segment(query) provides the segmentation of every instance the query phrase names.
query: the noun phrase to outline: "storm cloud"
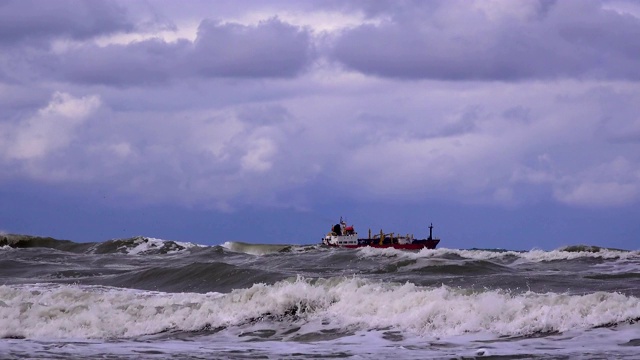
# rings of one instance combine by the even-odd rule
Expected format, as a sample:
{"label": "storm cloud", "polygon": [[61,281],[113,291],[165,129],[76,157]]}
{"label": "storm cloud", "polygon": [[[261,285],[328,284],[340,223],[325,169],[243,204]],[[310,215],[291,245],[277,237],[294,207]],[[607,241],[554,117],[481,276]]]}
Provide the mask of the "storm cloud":
{"label": "storm cloud", "polygon": [[[23,63],[18,66],[20,72],[27,74],[20,79],[53,80],[84,84],[99,84],[111,86],[153,86],[176,80],[195,78],[235,77],[244,78],[293,77],[306,69],[312,61],[313,46],[309,32],[304,29],[284,23],[276,18],[271,18],[254,25],[245,25],[207,20],[203,20],[198,29],[197,38],[193,42],[183,39],[173,42],[153,38],[121,44],[113,43],[105,45],[89,42],[80,43],[67,46],[58,51],[46,48],[31,49],[17,48],[7,62],[22,58]],[[71,35],[76,37],[84,35],[81,28],[77,33],[62,31],[49,36],[53,38]]]}
{"label": "storm cloud", "polygon": [[133,206],[158,205],[232,213],[243,209],[309,211],[334,204],[374,203],[407,208],[437,202],[468,208],[519,209],[526,214],[538,207],[622,212],[640,206],[640,7],[636,1],[540,1],[457,1],[257,2],[253,3],[191,2],[189,8],[173,1],[144,3],[85,1],[7,1],[0,4],[0,162],[0,185],[23,183],[67,193],[71,189],[80,194],[106,193]]}
{"label": "storm cloud", "polygon": [[64,37],[79,40],[87,39],[97,36],[120,32],[132,31],[135,27],[134,22],[128,18],[126,10],[114,2],[99,0],[89,2],[71,0],[49,1],[27,0],[7,0],[0,3],[0,44],[14,44],[18,42],[35,42],[42,46],[48,46],[47,41],[57,38]]}
{"label": "storm cloud", "polygon": [[640,79],[640,45],[637,40],[640,36],[640,23],[636,17],[604,8],[596,1],[538,1],[482,2],[446,1],[434,6],[434,2],[405,2],[393,9],[388,18],[376,25],[368,24],[347,30],[337,38],[332,57],[349,68],[366,74],[402,78],[425,78],[445,80],[496,80],[509,81],[527,79],[581,78],[618,79]]}

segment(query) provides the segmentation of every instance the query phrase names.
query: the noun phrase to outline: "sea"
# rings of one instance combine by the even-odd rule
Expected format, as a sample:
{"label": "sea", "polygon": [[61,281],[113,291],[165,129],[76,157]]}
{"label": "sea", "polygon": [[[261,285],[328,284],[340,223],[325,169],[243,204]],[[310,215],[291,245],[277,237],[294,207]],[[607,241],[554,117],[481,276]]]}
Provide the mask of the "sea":
{"label": "sea", "polygon": [[318,245],[276,245],[228,242],[215,246],[138,236],[95,243],[79,243],[40,237],[0,234],[0,359],[392,359],[640,359],[640,252],[579,245],[550,250],[511,251],[506,249],[456,249],[444,247],[433,250],[410,251],[372,248],[348,249],[329,248]]}

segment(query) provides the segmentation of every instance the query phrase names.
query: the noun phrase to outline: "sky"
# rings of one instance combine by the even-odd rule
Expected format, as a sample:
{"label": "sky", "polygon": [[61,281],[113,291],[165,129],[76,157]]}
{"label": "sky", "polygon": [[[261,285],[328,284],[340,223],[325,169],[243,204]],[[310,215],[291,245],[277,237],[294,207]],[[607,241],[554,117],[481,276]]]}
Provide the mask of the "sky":
{"label": "sky", "polygon": [[547,0],[317,1],[150,1],[0,0],[0,232],[47,236],[81,242],[138,236],[211,244],[230,242],[316,244],[342,216],[364,236],[369,229],[427,237],[429,223],[446,248],[555,249],[570,245],[585,244],[634,250],[640,248],[640,1]]}

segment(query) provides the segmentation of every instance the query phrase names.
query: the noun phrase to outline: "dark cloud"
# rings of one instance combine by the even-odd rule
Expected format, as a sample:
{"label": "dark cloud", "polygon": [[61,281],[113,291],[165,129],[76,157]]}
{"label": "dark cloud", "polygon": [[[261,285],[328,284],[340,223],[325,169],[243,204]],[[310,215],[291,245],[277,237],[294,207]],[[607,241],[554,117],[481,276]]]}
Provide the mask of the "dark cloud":
{"label": "dark cloud", "polygon": [[143,86],[164,83],[176,78],[203,77],[207,78],[220,77],[290,77],[302,72],[311,60],[312,44],[308,31],[282,22],[276,19],[272,19],[253,26],[247,26],[236,24],[225,24],[204,20],[200,26],[197,39],[193,43],[187,40],[172,42],[156,39],[120,44],[101,46],[92,43],[76,46],[57,54],[47,51],[37,52],[37,56],[31,55],[26,62],[32,75],[27,75],[26,71],[21,72],[23,79],[39,74],[41,78],[52,78],[82,84],[100,84],[114,86]]}
{"label": "dark cloud", "polygon": [[387,77],[408,78],[428,78],[448,80],[512,80],[538,78],[574,77],[640,79],[640,19],[603,8],[600,3],[591,1],[565,1],[557,2],[542,1],[519,3],[528,13],[506,11],[496,16],[490,12],[496,9],[483,10],[453,2],[421,5],[421,3],[403,3],[389,13],[391,19],[376,25],[366,24],[345,32],[337,39],[331,55],[335,60],[356,71]]}
{"label": "dark cloud", "polygon": [[237,24],[223,24],[207,20],[202,22],[199,28],[194,52],[190,61],[195,67],[198,73],[208,76],[273,77],[297,75],[310,59],[311,42],[309,33],[297,27],[284,23],[277,19],[271,19],[254,26],[245,26]]}
{"label": "dark cloud", "polygon": [[178,72],[183,71],[180,67],[182,58],[190,51],[191,45],[188,41],[182,41],[175,43],[168,43],[155,39],[123,45],[111,45],[103,47],[91,44],[79,47],[54,59],[56,63],[53,70],[57,72],[57,76],[65,80],[76,83],[113,85],[111,86],[152,85],[166,82]]}
{"label": "dark cloud", "polygon": [[[49,91],[37,88],[7,85],[5,86],[0,86],[0,110],[2,114],[0,117],[0,123],[19,121],[19,119],[24,118],[35,112],[37,108],[48,101],[51,95]],[[0,82],[3,80],[0,76]]]}
{"label": "dark cloud", "polygon": [[63,37],[75,39],[84,39],[103,34],[133,30],[133,24],[127,17],[125,10],[112,1],[94,0],[90,1],[74,0],[58,0],[54,1],[38,0],[5,0],[0,3],[0,43],[14,43],[22,41],[41,41],[59,37]]}

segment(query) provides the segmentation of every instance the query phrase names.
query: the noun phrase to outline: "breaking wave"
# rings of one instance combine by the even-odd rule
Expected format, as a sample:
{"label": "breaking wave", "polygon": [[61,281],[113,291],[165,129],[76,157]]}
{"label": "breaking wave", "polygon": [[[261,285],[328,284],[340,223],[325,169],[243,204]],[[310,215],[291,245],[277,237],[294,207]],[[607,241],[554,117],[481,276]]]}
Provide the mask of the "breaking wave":
{"label": "breaking wave", "polygon": [[229,293],[164,293],[96,286],[64,285],[0,285],[0,317],[3,321],[0,338],[57,339],[80,338],[129,338],[169,331],[213,331],[259,321],[275,321],[295,324],[314,323],[325,329],[365,330],[390,328],[429,337],[482,333],[498,336],[532,336],[543,333],[554,333],[636,322],[640,317],[640,298],[615,293],[601,292],[582,295],[531,292],[516,294],[501,290],[479,292],[448,287],[422,287],[411,284],[384,283],[353,278],[308,279],[299,277],[269,285],[258,283],[248,288],[234,290]]}
{"label": "breaking wave", "polygon": [[165,240],[141,236],[124,239],[116,239],[96,244],[87,251],[90,253],[100,254],[117,253],[122,253],[132,255],[142,255],[173,254],[188,249],[200,246],[192,243]]}

